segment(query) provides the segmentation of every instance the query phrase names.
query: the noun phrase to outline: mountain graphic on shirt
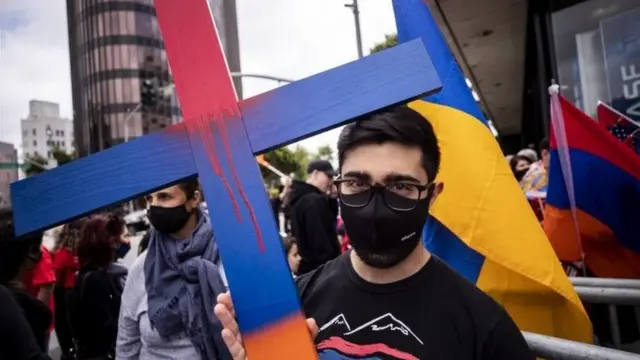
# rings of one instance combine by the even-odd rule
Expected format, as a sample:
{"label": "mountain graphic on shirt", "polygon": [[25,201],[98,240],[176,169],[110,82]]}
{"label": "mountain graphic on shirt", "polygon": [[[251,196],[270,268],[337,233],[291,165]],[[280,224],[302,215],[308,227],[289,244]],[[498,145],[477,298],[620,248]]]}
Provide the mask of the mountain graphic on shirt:
{"label": "mountain graphic on shirt", "polygon": [[395,332],[405,336],[413,337],[418,342],[422,345],[424,345],[423,341],[406,325],[395,317],[390,313],[388,313],[371,320],[361,325],[354,329],[352,329],[344,315],[340,314],[332,319],[321,327],[318,331],[322,332],[324,330],[331,328],[332,332],[338,333],[343,331],[337,331],[336,327],[341,327],[346,329],[342,335],[346,336],[363,331],[386,332]]}
{"label": "mountain graphic on shirt", "polygon": [[317,347],[321,360],[345,360],[349,359],[370,360],[382,359],[378,356],[402,360],[419,360],[414,355],[392,348],[385,344],[380,343],[366,344],[356,344],[343,339],[357,333],[364,333],[368,332],[381,333],[389,332],[402,336],[410,337],[417,341],[420,345],[424,345],[422,341],[410,328],[390,313],[388,313],[371,320],[355,328],[350,326],[344,314],[339,314],[320,327],[319,332],[325,331],[329,329],[332,334],[343,334],[336,336],[332,336],[318,344]]}

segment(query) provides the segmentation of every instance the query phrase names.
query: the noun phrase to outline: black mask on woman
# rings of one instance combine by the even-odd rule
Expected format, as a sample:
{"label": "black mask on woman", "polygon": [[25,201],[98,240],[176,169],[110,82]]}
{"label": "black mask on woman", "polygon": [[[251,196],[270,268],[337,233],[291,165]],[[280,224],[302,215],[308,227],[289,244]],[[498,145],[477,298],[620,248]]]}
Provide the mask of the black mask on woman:
{"label": "black mask on woman", "polygon": [[514,174],[518,182],[520,182],[526,174],[527,173],[529,169],[527,167],[526,169],[516,170],[515,169]]}
{"label": "black mask on woman", "polygon": [[[341,204],[341,214],[351,245],[361,260],[366,264],[372,267],[383,269],[392,267],[407,258],[420,242],[422,230],[427,218],[433,188],[429,187],[428,197],[419,200],[415,208],[409,211],[396,211],[387,206],[380,192],[374,193],[372,199],[366,206],[359,208]],[[387,194],[387,196],[397,196],[399,201],[412,201],[393,194]]]}
{"label": "black mask on woman", "polygon": [[192,212],[187,211],[185,204],[183,204],[178,206],[169,208],[156,206],[150,206],[148,213],[148,217],[151,224],[154,228],[162,233],[169,234],[173,234],[181,230],[186,224]]}

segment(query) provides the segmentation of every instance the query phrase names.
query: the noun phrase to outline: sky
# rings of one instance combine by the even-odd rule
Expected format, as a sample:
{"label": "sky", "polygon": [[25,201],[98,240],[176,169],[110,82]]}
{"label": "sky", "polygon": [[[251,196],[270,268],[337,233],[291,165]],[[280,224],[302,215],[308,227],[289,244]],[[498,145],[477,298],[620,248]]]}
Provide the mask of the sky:
{"label": "sky", "polygon": [[[236,0],[238,16],[242,72],[263,74],[292,79],[301,79],[357,59],[354,19],[351,9],[344,7],[352,0]],[[34,99],[60,103],[61,115],[71,118],[72,108],[65,0],[0,0],[0,141],[13,143],[20,149],[20,120],[28,115],[28,102]],[[366,53],[376,43],[384,40],[384,35],[396,32],[391,0],[359,0],[363,47]],[[257,79],[243,79],[244,96],[249,97],[279,86],[275,81]],[[339,129],[304,140],[300,144],[313,151],[322,145],[328,144],[335,147]]]}

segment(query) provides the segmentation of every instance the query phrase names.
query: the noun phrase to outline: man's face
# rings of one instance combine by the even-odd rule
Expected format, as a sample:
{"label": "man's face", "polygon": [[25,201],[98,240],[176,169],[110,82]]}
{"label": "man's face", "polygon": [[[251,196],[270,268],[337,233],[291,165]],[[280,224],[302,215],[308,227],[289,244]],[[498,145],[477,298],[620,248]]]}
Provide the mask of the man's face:
{"label": "man's face", "polygon": [[192,212],[193,209],[197,207],[199,203],[200,195],[197,190],[193,199],[188,199],[185,193],[179,185],[175,185],[170,187],[169,187],[150,194],[146,198],[148,206],[154,206],[166,208],[171,208],[183,205],[184,204],[188,212]]}
{"label": "man's face", "polygon": [[324,172],[315,170],[310,176],[313,177],[313,182],[317,188],[321,191],[325,193],[328,193],[333,185],[333,180],[331,176]]}
{"label": "man's face", "polygon": [[[359,182],[384,185],[398,184],[397,188],[402,189],[402,184],[427,185],[431,180],[422,165],[422,152],[419,148],[405,146],[401,144],[389,142],[390,143],[362,145],[346,152],[341,169],[341,178],[346,179],[353,179]],[[391,255],[383,253],[370,253],[357,255],[366,263],[381,264],[394,261],[386,258]],[[442,188],[440,184],[433,189],[431,203],[437,196]],[[424,199],[429,194],[425,191],[420,194],[419,198]],[[349,233],[349,224],[345,222],[345,227]],[[363,258],[368,256],[370,259]]]}

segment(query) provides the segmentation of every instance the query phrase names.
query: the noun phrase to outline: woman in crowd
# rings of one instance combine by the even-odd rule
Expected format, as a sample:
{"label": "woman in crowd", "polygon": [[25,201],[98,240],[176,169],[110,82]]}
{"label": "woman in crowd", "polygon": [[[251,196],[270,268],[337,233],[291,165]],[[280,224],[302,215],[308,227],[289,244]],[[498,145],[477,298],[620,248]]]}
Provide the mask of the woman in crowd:
{"label": "woman in crowd", "polygon": [[59,233],[53,252],[53,267],[55,272],[56,282],[54,289],[54,321],[55,329],[61,351],[61,360],[73,359],[75,355],[75,347],[69,323],[68,313],[67,296],[74,287],[76,280],[76,274],[79,269],[76,252],[76,245],[79,240],[82,227],[84,223],[84,219],[79,219],[64,225]]}
{"label": "woman in crowd", "polygon": [[201,196],[197,179],[160,190],[147,196],[148,214],[152,227],[148,249],[139,256],[131,268],[122,299],[117,346],[117,360],[140,359],[148,360],[163,359],[201,359],[206,360],[231,359],[221,336],[221,326],[213,312],[212,304],[215,304],[217,295],[227,290],[219,266],[219,257],[209,218],[200,209]]}
{"label": "woman in crowd", "polygon": [[4,209],[0,211],[0,359],[23,360],[42,360],[49,359],[40,346],[44,341],[48,327],[51,322],[52,314],[47,305],[37,299],[26,290],[22,281],[25,274],[39,263],[41,256],[42,233],[36,233],[20,239],[15,239],[12,211]]}
{"label": "woman in crowd", "polygon": [[123,266],[116,263],[116,252],[125,241],[126,231],[125,221],[120,217],[113,214],[101,214],[90,217],[83,226],[77,246],[77,252],[80,269],[72,295],[69,300],[70,305],[69,309],[73,335],[77,340],[77,355],[79,360],[90,359],[109,359],[114,357],[122,290],[126,279],[127,269]]}
{"label": "woman in crowd", "polygon": [[283,237],[283,244],[287,258],[288,264],[295,278],[300,262],[301,258],[298,249],[297,243],[295,238],[291,236]]}

